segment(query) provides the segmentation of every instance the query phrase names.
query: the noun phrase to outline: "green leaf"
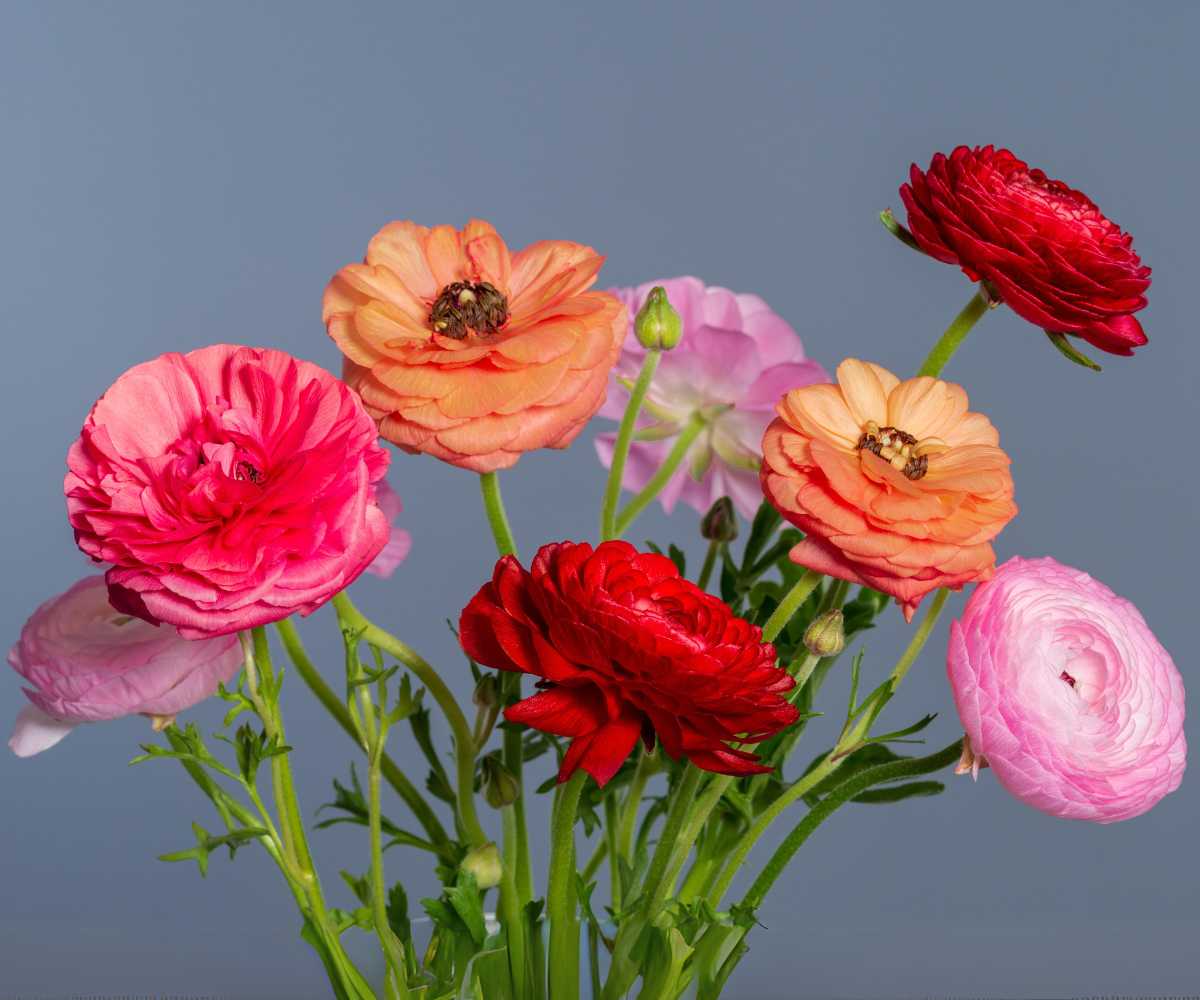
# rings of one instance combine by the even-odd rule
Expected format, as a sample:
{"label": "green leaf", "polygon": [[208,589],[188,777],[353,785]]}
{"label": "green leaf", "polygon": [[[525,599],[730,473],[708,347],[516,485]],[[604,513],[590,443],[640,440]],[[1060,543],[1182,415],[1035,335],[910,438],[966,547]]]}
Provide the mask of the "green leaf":
{"label": "green leaf", "polygon": [[870,743],[901,742],[904,737],[910,736],[922,731],[929,726],[936,717],[936,713],[926,715],[915,723],[902,729],[889,733],[869,736],[865,740]]}
{"label": "green leaf", "polygon": [[1080,366],[1099,373],[1102,369],[1100,365],[1085,355],[1073,345],[1065,334],[1052,332],[1047,329],[1046,334],[1052,345],[1067,359]]}
{"label": "green leaf", "polygon": [[742,557],[742,567],[748,567],[753,565],[765,547],[770,537],[783,522],[781,515],[770,503],[764,500],[760,505],[753,519]]}
{"label": "green leaf", "polygon": [[930,796],[938,794],[944,791],[945,787],[941,782],[931,781],[919,781],[870,789],[854,797],[850,801],[861,803],[870,803],[877,804],[897,802],[908,798]]}
{"label": "green leaf", "polygon": [[207,875],[209,854],[214,850],[222,846],[227,847],[232,860],[238,848],[251,841],[268,836],[268,831],[261,827],[247,827],[235,829],[225,834],[213,836],[198,823],[193,823],[192,828],[196,841],[196,846],[181,851],[160,855],[158,860],[168,862],[195,861],[202,877]]}
{"label": "green leaf", "polygon": [[468,930],[476,946],[482,946],[486,938],[486,928],[482,905],[482,897],[474,876],[467,872],[461,872],[455,886],[446,889],[445,894],[447,900]]}
{"label": "green leaf", "polygon": [[923,252],[911,232],[897,221],[890,209],[885,209],[880,213],[879,218],[884,227],[898,240],[910,248],[919,252]]}
{"label": "green leaf", "polygon": [[429,792],[441,800],[451,804],[456,803],[456,796],[443,764],[434,746],[431,731],[431,712],[426,708],[420,708],[412,713],[408,718],[414,737],[431,768],[426,781],[426,786]]}
{"label": "green leaf", "polygon": [[675,565],[679,572],[681,577],[686,576],[686,555],[679,547],[672,543],[668,548],[668,553],[669,557]]}

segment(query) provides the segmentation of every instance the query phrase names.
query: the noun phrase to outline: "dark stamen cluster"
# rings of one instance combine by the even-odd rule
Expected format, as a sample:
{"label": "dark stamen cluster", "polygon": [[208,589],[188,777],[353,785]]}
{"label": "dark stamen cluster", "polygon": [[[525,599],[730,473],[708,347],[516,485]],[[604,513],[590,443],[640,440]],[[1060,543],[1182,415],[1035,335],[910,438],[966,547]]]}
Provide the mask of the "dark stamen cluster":
{"label": "dark stamen cluster", "polygon": [[499,330],[509,318],[506,297],[489,282],[459,282],[449,283],[441,292],[432,307],[429,316],[430,327],[436,332],[456,340],[464,339],[470,331],[489,336]]}
{"label": "dark stamen cluster", "polygon": [[860,437],[857,444],[857,450],[867,450],[896,466],[896,457],[901,456],[904,460],[902,471],[906,478],[914,481],[923,477],[928,471],[928,455],[915,456],[910,453],[919,442],[914,436],[892,426],[883,426],[876,432],[869,430],[864,432]]}

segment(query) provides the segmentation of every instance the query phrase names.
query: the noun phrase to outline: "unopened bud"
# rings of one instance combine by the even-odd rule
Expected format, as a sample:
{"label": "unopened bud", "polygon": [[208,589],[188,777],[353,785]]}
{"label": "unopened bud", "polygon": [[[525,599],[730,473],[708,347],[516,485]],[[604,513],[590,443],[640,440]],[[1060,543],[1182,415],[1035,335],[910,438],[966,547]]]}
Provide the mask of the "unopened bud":
{"label": "unopened bud", "polygon": [[502,875],[502,864],[499,852],[494,843],[488,843],[470,851],[461,862],[460,869],[474,877],[479,889],[484,890],[495,887],[500,883]]}
{"label": "unopened bud", "polygon": [[728,543],[734,541],[738,535],[738,525],[735,511],[731,499],[726,496],[722,496],[710,508],[701,521],[700,530],[701,536],[708,540]]}
{"label": "unopened bud", "polygon": [[648,349],[670,350],[678,344],[682,336],[682,323],[679,314],[672,306],[664,288],[656,285],[650,292],[635,318],[635,334],[640,344]]}
{"label": "unopened bud", "polygon": [[499,692],[496,675],[492,673],[485,673],[480,677],[473,694],[473,703],[480,708],[490,708],[499,705]]}
{"label": "unopened bud", "polygon": [[803,636],[804,645],[814,656],[827,657],[836,655],[842,651],[845,645],[844,620],[843,612],[839,609],[832,609],[818,616],[810,623]]}
{"label": "unopened bud", "polygon": [[504,764],[498,754],[493,753],[482,758],[480,762],[481,772],[481,784],[485,799],[492,808],[499,809],[516,801],[520,794],[520,785],[515,777]]}

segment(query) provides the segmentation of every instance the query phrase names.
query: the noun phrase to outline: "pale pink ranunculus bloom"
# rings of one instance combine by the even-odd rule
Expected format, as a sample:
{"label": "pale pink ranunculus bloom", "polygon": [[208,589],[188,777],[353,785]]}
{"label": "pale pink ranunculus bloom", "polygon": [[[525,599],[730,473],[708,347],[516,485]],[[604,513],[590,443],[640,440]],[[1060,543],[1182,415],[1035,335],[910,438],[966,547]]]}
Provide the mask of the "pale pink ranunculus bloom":
{"label": "pale pink ranunculus bloom", "polygon": [[31,615],[7,657],[10,664],[29,684],[24,690],[30,702],[19,714],[8,746],[19,756],[30,756],[58,743],[76,724],[109,720],[136,713],[168,719],[217,692],[218,683],[230,681],[244,658],[236,635],[194,640],[183,639],[175,629],[157,627],[113,609],[109,602],[108,589],[102,574],[82,578],[64,593],[45,602]]}
{"label": "pale pink ranunculus bloom", "polygon": [[395,527],[395,523],[403,509],[400,497],[385,479],[376,484],[376,501],[391,526],[391,534],[387,543],[366,569],[368,573],[384,579],[390,578],[401,563],[407,558],[412,546],[412,537],[408,531]]}
{"label": "pale pink ranunculus bloom", "polygon": [[[638,424],[653,440],[635,440],[629,454],[622,485],[630,491],[640,491],[660,467],[689,418],[699,410],[709,414],[710,423],[692,445],[683,464],[663,489],[658,499],[669,514],[679,500],[703,513],[721,496],[729,496],[742,517],[751,518],[763,499],[759,478],[762,433],[774,417],[774,406],[789,389],[830,380],[821,365],[806,358],[798,333],[758,296],[702,284],[696,277],[682,277],[611,290],[629,307],[631,322],[601,416],[620,420],[630,396],[625,384],[636,379],[646,353],[634,334],[632,320],[654,286],[661,284],[681,318],[683,333],[678,345],[663,354]],[[616,432],[600,434],[595,443],[602,462],[610,467]]]}
{"label": "pale pink ranunculus bloom", "polygon": [[312,611],[352,582],[385,547],[389,521],[374,499],[375,486],[385,476],[389,457],[377,441],[376,427],[352,389],[318,366],[274,350],[215,344],[183,355],[170,353],[130,369],[96,402],[68,456],[69,471],[64,484],[70,521],[81,549],[96,560],[112,564],[106,575],[114,607],[151,621],[173,624],[188,638],[225,634]]}
{"label": "pale pink ranunculus bloom", "polygon": [[1181,784],[1186,758],[1184,685],[1177,669],[1134,605],[1085,573],[1048,559],[1012,559],[998,568],[992,580],[979,585],[951,630],[947,671],[970,748],[963,766],[990,766],[1003,786],[1022,801],[1052,815],[1107,823],[1140,815]]}

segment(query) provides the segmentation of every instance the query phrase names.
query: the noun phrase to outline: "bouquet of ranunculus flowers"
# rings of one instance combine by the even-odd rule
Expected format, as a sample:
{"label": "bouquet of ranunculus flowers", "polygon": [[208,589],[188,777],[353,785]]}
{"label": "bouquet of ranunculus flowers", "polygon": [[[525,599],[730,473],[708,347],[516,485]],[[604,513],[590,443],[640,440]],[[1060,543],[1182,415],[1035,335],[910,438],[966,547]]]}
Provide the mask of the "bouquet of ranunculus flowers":
{"label": "bouquet of ranunculus flowers", "polygon": [[[1044,557],[996,563],[992,542],[1017,512],[1009,461],[995,424],[940,374],[977,320],[1002,303],[1032,323],[1068,358],[1095,369],[1077,342],[1125,356],[1147,341],[1136,318],[1151,280],[1126,234],[1081,193],[991,146],[939,154],[900,189],[908,226],[884,211],[883,224],[908,247],[962,269],[977,289],[910,379],[850,357],[830,377],[762,298],[681,278],[605,292],[592,290],[603,259],[588,246],[551,239],[513,253],[492,226],[385,225],[325,289],[322,319],[345,359],[343,379],[274,349],[220,344],[152,359],[125,372],[97,401],[67,456],[66,511],[80,549],[104,568],[38,607],[9,654],[29,696],[9,745],[22,756],[48,749],[78,724],[142,713],[155,729],[138,760],[175,759],[216,811],[187,848],[164,858],[208,867],[212,852],[259,846],[277,867],[337,998],[576,1000],[585,981],[597,1000],[719,997],[737,970],[763,900],[814,830],[847,803],[892,803],[941,791],[935,772],[990,772],[1017,798],[1052,815],[1108,823],[1140,815],[1179,785],[1186,762],[1181,675],[1135,608],[1085,573]],[[477,488],[500,555],[456,620],[465,663],[435,665],[356,608],[347,589],[363,571],[391,576],[408,551],[385,443],[455,465]],[[300,734],[284,729],[284,661],[293,698],[304,684],[345,730],[366,778],[336,784],[335,819],[364,826],[368,857],[346,886],[318,876],[291,771]],[[573,539],[545,541],[523,562],[506,520],[498,474],[532,449],[567,447],[595,415],[618,421],[596,444],[608,481]],[[961,720],[936,752],[915,751],[934,719],[882,721],[888,703],[920,654],[952,592],[975,585],[951,630],[946,669]],[[890,671],[868,682],[861,653],[846,665],[851,693],[837,740],[795,755],[827,675],[893,599],[908,622],[927,606]],[[653,502],[695,508],[708,553],[693,580],[678,549],[622,540]],[[318,669],[306,652],[295,618],[331,602],[344,637],[344,670]],[[429,860],[443,886],[419,920],[386,851],[392,861]],[[553,795],[549,859],[531,858],[526,806],[531,795]],[[179,715],[212,695],[229,704],[221,732],[203,733]],[[428,774],[405,774],[387,754],[387,741],[413,737],[428,761]],[[383,973],[363,973],[344,945],[357,932],[377,939]],[[448,757],[431,739],[431,713],[444,715],[453,738]],[[765,863],[752,851],[774,823],[787,831]],[[473,705],[455,699],[450,676],[471,674]],[[743,895],[729,893],[741,872],[754,876]]]}

